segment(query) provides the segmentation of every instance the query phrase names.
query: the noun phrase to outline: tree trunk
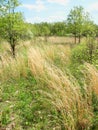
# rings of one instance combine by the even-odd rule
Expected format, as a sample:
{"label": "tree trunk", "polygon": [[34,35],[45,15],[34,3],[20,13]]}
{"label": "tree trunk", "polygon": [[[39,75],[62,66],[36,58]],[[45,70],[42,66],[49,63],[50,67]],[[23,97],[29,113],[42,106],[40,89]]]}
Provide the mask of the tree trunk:
{"label": "tree trunk", "polygon": [[76,37],[77,38],[75,34],[75,45],[77,41]]}
{"label": "tree trunk", "polygon": [[15,58],[15,44],[12,44],[11,47],[13,57]]}
{"label": "tree trunk", "polygon": [[13,57],[15,58],[15,48],[16,44],[15,46],[15,41],[11,35],[10,40],[10,44],[12,52]]}
{"label": "tree trunk", "polygon": [[79,35],[78,39],[79,37],[79,44],[81,41],[81,36]]}

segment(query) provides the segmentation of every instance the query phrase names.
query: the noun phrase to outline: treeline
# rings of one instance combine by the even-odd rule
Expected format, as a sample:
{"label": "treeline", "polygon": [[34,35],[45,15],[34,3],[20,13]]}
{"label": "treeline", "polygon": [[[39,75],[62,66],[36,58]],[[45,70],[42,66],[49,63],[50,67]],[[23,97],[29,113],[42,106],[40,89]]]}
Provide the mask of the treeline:
{"label": "treeline", "polygon": [[[27,23],[29,28],[30,28],[30,30],[33,34],[33,36],[63,36],[70,37],[74,36],[74,32],[73,34],[71,30],[70,32],[70,26],[69,28],[66,21],[63,22],[59,22],[51,23],[46,22],[31,24],[32,23]],[[93,23],[94,32],[95,30],[95,35],[98,36],[98,25],[94,24]],[[89,30],[84,30],[83,34],[82,35],[83,37],[86,36],[91,33],[90,31],[92,30],[87,29]]]}
{"label": "treeline", "polygon": [[28,25],[33,28],[31,30],[35,36],[66,36],[68,34],[67,27],[66,23],[65,22],[61,22],[51,23],[44,22],[40,23],[30,24]]}

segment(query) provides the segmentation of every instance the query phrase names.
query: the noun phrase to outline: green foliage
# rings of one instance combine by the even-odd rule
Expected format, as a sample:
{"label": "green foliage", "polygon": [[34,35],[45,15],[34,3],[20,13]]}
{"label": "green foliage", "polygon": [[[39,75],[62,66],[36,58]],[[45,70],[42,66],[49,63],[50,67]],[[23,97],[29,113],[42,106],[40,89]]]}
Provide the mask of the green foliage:
{"label": "green foliage", "polygon": [[49,36],[50,34],[50,24],[49,24],[45,22],[46,23],[34,24],[29,24],[32,29],[31,30],[35,36]]}
{"label": "green foliage", "polygon": [[50,34],[49,25],[46,23],[41,23],[40,26],[41,36],[49,36]]}
{"label": "green foliage", "polygon": [[98,63],[97,64],[98,58],[97,54],[98,48],[97,50],[97,45],[96,41],[92,38],[88,38],[87,43],[85,43],[85,42],[78,45],[74,48],[72,49],[71,56],[70,67],[69,67],[71,72],[78,80],[81,85],[83,84],[84,80],[84,76],[82,71],[83,69],[83,65],[85,62],[93,64],[97,67]]}
{"label": "green foliage", "polygon": [[65,36],[67,32],[66,23],[64,22],[58,22],[54,23],[51,27],[51,35],[56,36]]}
{"label": "green foliage", "polygon": [[95,42],[92,38],[88,38],[90,39],[86,42],[88,43],[81,43],[81,44],[76,46],[72,51],[71,57],[71,61],[73,64],[77,64],[80,65],[84,63],[85,62],[92,63],[96,61],[94,60],[98,60],[97,54],[98,48],[97,50],[97,45],[96,40]]}
{"label": "green foliage", "polygon": [[97,30],[96,26],[93,21],[92,21],[88,19],[85,23],[84,27],[83,36],[86,36],[89,37],[87,36],[94,37],[97,35]]}
{"label": "green foliage", "polygon": [[18,41],[21,35],[23,35],[23,31],[25,30],[23,30],[24,26],[23,18],[21,13],[16,13],[13,15],[14,14],[9,14],[4,17],[2,17],[1,22],[2,23],[1,26],[1,30],[2,34],[1,32],[0,35],[5,39],[6,38],[9,43],[10,41],[10,37],[12,37],[15,41],[16,43]]}
{"label": "green foliage", "polygon": [[41,22],[43,23],[29,24],[30,28],[31,26],[31,31],[33,32],[34,36],[65,36],[67,34],[67,30],[66,23],[64,22],[59,22],[53,23]]}
{"label": "green foliage", "polygon": [[89,62],[88,48],[84,42],[83,44],[77,45],[72,51],[71,58],[71,62],[74,64],[80,65],[84,63],[85,62]]}

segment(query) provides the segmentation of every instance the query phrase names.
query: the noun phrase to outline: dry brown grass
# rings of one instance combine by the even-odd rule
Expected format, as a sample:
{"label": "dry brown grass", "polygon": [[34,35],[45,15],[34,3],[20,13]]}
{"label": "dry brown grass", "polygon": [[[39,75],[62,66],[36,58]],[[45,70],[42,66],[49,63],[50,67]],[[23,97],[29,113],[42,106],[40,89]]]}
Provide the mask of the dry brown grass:
{"label": "dry brown grass", "polygon": [[55,36],[57,37],[49,37],[48,41],[51,43],[61,43],[62,40],[62,43],[74,43],[74,37],[70,38],[71,37],[59,37]]}
{"label": "dry brown grass", "polygon": [[45,60],[42,53],[38,50],[36,49],[32,49],[31,51],[30,49],[29,58],[28,56],[29,61],[28,63],[32,74],[36,76],[36,78],[40,80],[40,82],[47,82],[48,93],[47,91],[40,90],[40,87],[39,90],[40,92],[48,97],[51,102],[61,114],[63,119],[62,121],[66,129],[71,130],[76,130],[78,126],[83,129],[88,129],[92,124],[91,120],[92,120],[93,115],[92,110],[92,104],[91,100],[92,94],[92,89],[89,89],[89,92],[88,89],[88,88],[85,83],[84,88],[86,91],[85,98],[82,97],[81,88],[77,82],[71,75],[69,76],[68,76],[65,74],[57,67],[52,64],[50,64],[46,61]]}
{"label": "dry brown grass", "polygon": [[20,78],[21,75],[26,76],[27,74],[27,64],[23,55],[19,56],[21,55],[17,55],[15,59],[13,57],[9,57],[9,56],[10,55],[1,57],[2,60],[0,62],[0,79],[4,80],[3,81],[8,79],[11,78]]}
{"label": "dry brown grass", "polygon": [[98,70],[92,65],[85,63],[87,64],[85,64],[87,69],[89,73],[90,78],[89,76],[90,79],[90,81],[91,87],[92,87],[94,92],[98,95]]}
{"label": "dry brown grass", "polygon": [[44,53],[43,57],[47,60],[52,62],[52,63],[57,59],[64,64],[68,63],[70,58],[69,59],[70,55],[70,52],[71,50],[69,46],[60,45],[54,46],[56,45],[52,45],[48,46],[44,46],[43,49]]}
{"label": "dry brown grass", "polygon": [[[54,36],[50,36],[47,38],[47,42],[54,44],[74,44],[75,42],[75,41],[74,37],[66,37],[62,36],[64,37]],[[37,42],[41,42],[45,41],[45,38],[43,37],[38,37],[37,40]],[[83,42],[85,39],[86,38],[82,38],[81,41]],[[78,37],[77,39],[77,44],[78,42]]]}
{"label": "dry brown grass", "polygon": [[32,74],[36,76],[41,76],[39,75],[43,74],[44,70],[44,62],[45,62],[39,49],[37,48],[31,48],[28,53],[28,66],[29,66],[32,73]]}

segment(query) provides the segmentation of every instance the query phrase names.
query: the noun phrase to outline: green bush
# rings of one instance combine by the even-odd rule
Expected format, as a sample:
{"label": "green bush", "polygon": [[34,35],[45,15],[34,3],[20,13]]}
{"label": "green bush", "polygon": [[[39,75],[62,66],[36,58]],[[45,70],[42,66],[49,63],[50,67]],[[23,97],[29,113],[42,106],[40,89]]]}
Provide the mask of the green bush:
{"label": "green bush", "polygon": [[71,59],[72,64],[82,64],[86,61],[87,62],[89,62],[89,57],[88,53],[89,55],[88,50],[88,46],[87,48],[86,44],[82,43],[84,44],[80,44],[78,45],[72,50]]}
{"label": "green bush", "polygon": [[73,75],[74,75],[77,80],[78,80],[80,85],[82,85],[84,81],[82,80],[84,79],[82,71],[83,69],[83,63],[85,62],[89,62],[88,51],[88,49],[85,43],[83,43],[76,46],[76,47],[72,49],[71,55],[71,59],[70,63],[69,68],[72,74]]}
{"label": "green bush", "polygon": [[97,67],[98,67],[98,49],[95,42],[93,40],[92,42],[90,41],[86,43],[82,43],[78,45],[74,48],[73,49],[71,53],[71,61],[70,65],[71,69],[74,74],[77,73],[78,76],[77,70],[78,72],[80,67],[80,70],[82,66],[85,62],[93,64]]}

